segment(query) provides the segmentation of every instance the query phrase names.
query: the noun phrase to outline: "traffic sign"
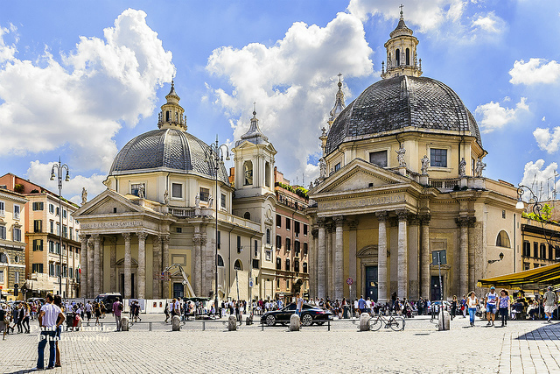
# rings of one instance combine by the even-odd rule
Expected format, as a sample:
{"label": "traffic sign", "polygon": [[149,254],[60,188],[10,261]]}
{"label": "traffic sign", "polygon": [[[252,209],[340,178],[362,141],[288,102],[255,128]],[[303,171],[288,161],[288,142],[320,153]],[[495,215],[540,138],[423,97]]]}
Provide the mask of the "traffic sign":
{"label": "traffic sign", "polygon": [[354,280],[352,278],[348,278],[346,281],[346,282],[349,286],[353,284]]}
{"label": "traffic sign", "polygon": [[250,278],[249,283],[249,287],[253,287],[253,280],[254,279]]}

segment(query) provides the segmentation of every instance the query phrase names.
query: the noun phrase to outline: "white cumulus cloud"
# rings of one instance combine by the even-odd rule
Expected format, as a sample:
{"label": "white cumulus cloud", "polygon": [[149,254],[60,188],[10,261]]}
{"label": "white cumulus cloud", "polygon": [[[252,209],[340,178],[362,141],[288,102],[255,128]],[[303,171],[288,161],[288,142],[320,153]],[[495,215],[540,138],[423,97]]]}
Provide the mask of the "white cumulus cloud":
{"label": "white cumulus cloud", "polygon": [[13,59],[15,54],[17,50],[15,44],[15,43],[10,44],[6,44],[4,37],[10,33],[14,33],[17,29],[13,24],[10,24],[10,28],[0,27],[0,64],[6,61],[9,61]]}
{"label": "white cumulus cloud", "polygon": [[482,116],[482,120],[479,122],[483,133],[488,133],[501,128],[507,124],[516,120],[520,112],[525,111],[529,111],[529,107],[526,103],[526,98],[523,96],[517,104],[515,108],[509,108],[503,107],[497,102],[492,101],[489,103],[477,106],[475,113]]}
{"label": "white cumulus cloud", "polygon": [[33,154],[68,146],[72,152],[72,164],[83,170],[99,169],[107,172],[117,151],[113,138],[123,124],[134,126],[140,118],[151,115],[155,107],[156,89],[164,83],[170,81],[174,73],[171,52],[165,50],[157,34],[146,23],[146,12],[129,9],[117,17],[113,27],[104,28],[104,39],[81,37],[74,50],[62,55],[60,64],[46,48],[43,55],[35,62],[19,59],[5,52],[7,47],[0,41],[0,55],[6,56],[4,63],[0,62],[0,98],[3,102],[0,106],[0,132],[3,136],[0,154]]}
{"label": "white cumulus cloud", "polygon": [[515,61],[513,68],[508,72],[511,76],[510,83],[515,84],[522,84],[529,85],[541,83],[554,83],[558,81],[560,77],[560,64],[554,60],[546,63],[547,60],[538,58],[531,58],[527,63],[523,60]]}
{"label": "white cumulus cloud", "polygon": [[[560,190],[560,180],[557,181],[558,164],[554,161],[544,168],[546,162],[542,159],[540,159],[535,162],[531,161],[525,165],[523,178],[521,184],[525,186],[530,187],[537,196],[540,201],[547,200],[552,198],[552,189]],[[528,201],[528,192],[524,196]]]}
{"label": "white cumulus cloud", "polygon": [[255,42],[240,49],[225,47],[214,50],[208,61],[206,68],[213,75],[227,78],[231,88],[210,88],[216,104],[235,119],[230,122],[234,130],[235,140],[248,130],[254,100],[261,129],[278,150],[277,163],[288,178],[305,175],[306,182],[318,176],[317,168],[307,166],[308,157],[320,152],[319,136],[335,100],[337,75],[341,73],[346,77],[363,77],[372,75],[371,49],[365,39],[365,33],[361,20],[350,14],[340,13],[324,27],[295,22],[286,33],[285,37],[269,47]]}
{"label": "white cumulus cloud", "polygon": [[[106,189],[105,185],[101,184],[106,177],[104,175],[94,174],[90,177],[86,177],[79,175],[73,175],[71,168],[70,170],[70,179],[68,182],[64,181],[63,186],[62,195],[68,199],[78,204],[81,204],[81,198],[82,188],[85,187],[88,193],[88,200],[90,200]],[[52,182],[50,178],[53,162],[46,164],[42,163],[38,160],[31,162],[28,170],[27,171],[27,178],[35,183],[44,187],[53,192],[58,194],[58,182],[56,177]],[[63,174],[64,179],[66,174]]]}
{"label": "white cumulus cloud", "polygon": [[533,133],[534,136],[540,149],[546,151],[550,154],[557,152],[560,147],[560,127],[555,127],[551,133],[550,128],[537,128]]}
{"label": "white cumulus cloud", "polygon": [[484,15],[479,15],[472,23],[472,28],[479,28],[485,31],[492,33],[499,33],[503,31],[505,26],[505,23],[500,17],[496,16],[494,12],[490,12]]}

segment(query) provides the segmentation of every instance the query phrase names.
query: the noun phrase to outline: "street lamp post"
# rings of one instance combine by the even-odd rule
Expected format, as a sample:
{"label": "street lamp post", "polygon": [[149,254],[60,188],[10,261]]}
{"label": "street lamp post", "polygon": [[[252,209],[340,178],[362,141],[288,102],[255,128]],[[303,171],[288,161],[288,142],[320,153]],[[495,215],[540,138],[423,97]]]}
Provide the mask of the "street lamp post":
{"label": "street lamp post", "polygon": [[216,206],[215,215],[215,286],[214,305],[215,313],[218,313],[218,206],[220,203],[218,199],[218,177],[220,166],[223,165],[224,155],[223,149],[225,148],[225,152],[226,160],[230,160],[229,153],[229,147],[225,144],[219,145],[218,135],[216,135],[215,143],[210,144],[210,156],[214,162],[215,190],[215,202]]}
{"label": "street lamp post", "polygon": [[526,189],[530,194],[530,198],[534,200],[533,206],[532,209],[535,214],[541,219],[543,219],[541,212],[543,207],[541,203],[539,201],[537,196],[532,190],[532,189],[527,186],[519,184],[517,191],[518,200],[516,206],[517,209],[524,209],[524,204],[522,200],[523,195]]}
{"label": "street lamp post", "polygon": [[59,157],[59,162],[55,162],[52,167],[50,180],[55,180],[55,169],[57,172],[58,181],[59,199],[59,234],[60,248],[59,259],[60,263],[59,280],[59,294],[62,298],[62,278],[63,264],[62,251],[63,243],[62,237],[63,225],[62,214],[63,216],[62,197],[62,177],[64,169],[66,169],[65,181],[70,181],[69,172],[69,168],[66,164],[62,164]]}

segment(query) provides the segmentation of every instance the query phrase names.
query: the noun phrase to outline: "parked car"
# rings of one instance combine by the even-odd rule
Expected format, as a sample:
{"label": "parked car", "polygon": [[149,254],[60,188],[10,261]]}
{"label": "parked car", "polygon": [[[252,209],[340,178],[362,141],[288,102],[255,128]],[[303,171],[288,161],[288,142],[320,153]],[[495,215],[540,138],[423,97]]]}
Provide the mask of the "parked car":
{"label": "parked car", "polygon": [[[301,321],[304,326],[310,326],[314,323],[318,325],[322,325],[333,318],[333,313],[328,310],[325,310],[317,306],[309,304],[304,304],[302,308],[301,317]],[[291,303],[282,309],[274,311],[265,312],[261,317],[261,323],[269,326],[273,326],[278,323],[285,324],[289,323],[291,315],[295,314],[296,308],[296,303]]]}
{"label": "parked car", "polygon": [[118,300],[122,301],[123,299],[121,294],[119,293],[104,293],[106,294],[101,294],[97,296],[94,300],[94,304],[95,303],[99,302],[104,304],[106,313],[111,313],[112,311],[112,307],[114,302]]}

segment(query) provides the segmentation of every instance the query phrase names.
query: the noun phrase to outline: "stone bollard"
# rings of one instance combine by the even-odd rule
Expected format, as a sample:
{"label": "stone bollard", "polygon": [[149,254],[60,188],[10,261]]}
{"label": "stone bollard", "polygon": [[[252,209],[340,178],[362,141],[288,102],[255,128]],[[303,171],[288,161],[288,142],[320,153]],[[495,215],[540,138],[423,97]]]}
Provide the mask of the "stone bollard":
{"label": "stone bollard", "polygon": [[300,317],[296,314],[292,314],[290,318],[289,332],[290,331],[299,331],[300,329]]}
{"label": "stone bollard", "polygon": [[249,317],[246,317],[246,325],[252,325],[253,323],[253,318],[251,316],[247,316]]}
{"label": "stone bollard", "polygon": [[450,316],[449,312],[445,311],[442,312],[444,313],[440,313],[438,317],[439,318],[438,323],[438,329],[439,331],[450,330]]}
{"label": "stone bollard", "polygon": [[121,319],[121,331],[129,331],[129,317],[126,316],[122,316]]}
{"label": "stone bollard", "polygon": [[172,331],[180,331],[181,327],[181,319],[179,316],[175,315],[172,319]]}
{"label": "stone bollard", "polygon": [[236,331],[237,329],[237,320],[235,315],[230,315],[228,319],[228,331]]}
{"label": "stone bollard", "polygon": [[363,313],[360,315],[359,326],[359,331],[369,331],[370,329],[369,321],[371,317],[368,313]]}

